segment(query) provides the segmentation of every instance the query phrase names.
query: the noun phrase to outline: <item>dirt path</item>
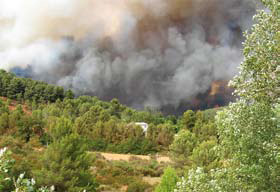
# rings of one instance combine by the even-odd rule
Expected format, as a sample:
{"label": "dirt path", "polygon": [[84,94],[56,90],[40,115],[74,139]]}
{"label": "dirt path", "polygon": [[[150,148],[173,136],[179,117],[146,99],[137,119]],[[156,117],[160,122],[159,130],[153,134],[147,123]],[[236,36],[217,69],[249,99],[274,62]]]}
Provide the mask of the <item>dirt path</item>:
{"label": "dirt path", "polygon": [[[146,155],[137,155],[121,154],[105,153],[100,153],[106,160],[113,161],[119,161],[121,160],[125,161],[129,161],[130,159],[130,158],[134,157],[144,160],[151,160],[151,157]],[[160,164],[161,162],[166,163],[171,163],[171,161],[169,157],[165,156],[156,156],[156,159]]]}

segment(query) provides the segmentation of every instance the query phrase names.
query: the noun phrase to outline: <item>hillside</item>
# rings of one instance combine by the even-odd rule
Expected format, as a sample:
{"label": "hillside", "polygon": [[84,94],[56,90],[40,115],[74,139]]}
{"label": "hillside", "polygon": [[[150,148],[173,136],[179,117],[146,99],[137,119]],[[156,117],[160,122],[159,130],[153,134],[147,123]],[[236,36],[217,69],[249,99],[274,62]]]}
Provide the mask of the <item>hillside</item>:
{"label": "hillside", "polygon": [[[47,1],[43,4],[36,1],[27,1],[22,4],[16,0],[0,1],[0,17],[1,33],[0,68],[11,72],[0,70],[0,192],[238,192],[280,192],[280,0],[260,0],[261,6],[254,0],[234,0],[228,1],[216,0],[206,3],[192,0],[156,1],[86,1]],[[181,116],[167,116],[152,108],[137,110],[127,106],[153,106],[166,112],[179,111]],[[188,109],[227,105],[228,101],[234,101],[223,108],[193,111]],[[79,96],[62,87],[72,88]],[[32,78],[21,78],[12,73],[13,71],[22,76]],[[255,12],[254,23],[250,18]],[[256,7],[264,9],[256,12]],[[230,79],[230,89],[226,85]],[[243,46],[243,57],[240,51]]]}
{"label": "hillside", "polygon": [[[192,111],[188,111],[182,117],[168,116],[164,116],[160,112],[151,110],[138,111],[120,104],[118,100],[114,99],[110,102],[104,102],[95,97],[85,96],[75,97],[71,91],[66,91],[62,88],[29,79],[21,78],[1,70],[0,75],[0,130],[1,134],[0,139],[0,148],[7,147],[13,152],[13,157],[17,160],[13,171],[15,174],[25,172],[27,177],[39,177],[38,182],[49,186],[52,182],[48,181],[38,175],[38,170],[45,166],[42,157],[48,154],[51,147],[56,147],[60,141],[73,135],[85,145],[87,151],[94,151],[119,153],[117,160],[119,163],[111,163],[112,155],[106,153],[102,153],[106,159],[98,158],[91,163],[91,167],[97,167],[94,169],[100,170],[92,175],[101,186],[99,190],[111,188],[115,190],[124,186],[129,187],[130,183],[144,182],[147,189],[154,188],[147,182],[147,178],[154,180],[162,175],[164,169],[170,162],[169,157],[162,157],[163,163],[157,162],[147,156],[131,157],[122,154],[151,155],[156,158],[157,154],[169,154],[169,148],[174,139],[174,135],[178,133],[182,129],[191,131],[200,138],[196,145],[210,139],[215,139],[216,135],[215,127],[213,123],[216,110],[200,111],[196,113]],[[136,171],[132,173],[121,172],[124,176],[123,181],[120,181],[117,175],[110,175],[108,169],[115,169],[120,170],[129,168]],[[148,124],[148,130],[144,131],[141,126],[134,124],[137,122],[144,122]],[[54,149],[52,153],[56,153],[58,149]],[[152,182],[153,186],[157,182]],[[142,181],[144,177],[146,181]],[[123,162],[124,159],[127,163]]]}

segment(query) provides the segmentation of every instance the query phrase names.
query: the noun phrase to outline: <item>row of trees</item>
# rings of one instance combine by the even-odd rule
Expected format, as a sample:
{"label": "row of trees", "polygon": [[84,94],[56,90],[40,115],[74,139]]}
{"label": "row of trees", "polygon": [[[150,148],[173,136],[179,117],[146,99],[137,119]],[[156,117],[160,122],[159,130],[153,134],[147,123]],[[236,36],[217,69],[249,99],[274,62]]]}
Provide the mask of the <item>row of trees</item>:
{"label": "row of trees", "polygon": [[11,99],[17,99],[18,101],[22,100],[26,100],[46,102],[51,101],[49,102],[54,102],[59,99],[62,100],[65,98],[72,98],[75,96],[74,95],[71,90],[66,91],[61,87],[50,85],[42,82],[36,81],[26,78],[21,78],[17,77],[13,74],[7,72],[3,70],[0,70],[0,96],[7,97]]}
{"label": "row of trees", "polygon": [[[199,138],[199,142],[216,137],[216,129],[214,123],[214,117],[215,111],[199,112],[195,113],[191,111],[186,112],[186,114],[192,113],[193,119],[195,122],[193,127],[188,127],[187,121],[188,115],[178,119],[169,117],[165,118],[161,114],[142,111],[139,112],[123,106],[116,100],[109,102],[103,102],[94,97],[83,96],[76,99],[67,99],[50,104],[43,104],[26,101],[27,105],[17,105],[16,110],[12,111],[8,110],[11,103],[8,99],[6,102],[0,101],[0,133],[4,134],[12,132],[27,143],[33,137],[38,137],[41,143],[45,145],[52,142],[49,131],[56,125],[61,123],[61,118],[68,122],[61,125],[64,126],[66,131],[73,127],[76,133],[83,137],[87,140],[88,144],[92,150],[118,152],[123,153],[146,154],[164,150],[167,150],[169,146],[172,142],[175,134],[182,129],[192,131]],[[133,122],[148,122],[150,124],[146,133],[140,126],[136,126]]]}

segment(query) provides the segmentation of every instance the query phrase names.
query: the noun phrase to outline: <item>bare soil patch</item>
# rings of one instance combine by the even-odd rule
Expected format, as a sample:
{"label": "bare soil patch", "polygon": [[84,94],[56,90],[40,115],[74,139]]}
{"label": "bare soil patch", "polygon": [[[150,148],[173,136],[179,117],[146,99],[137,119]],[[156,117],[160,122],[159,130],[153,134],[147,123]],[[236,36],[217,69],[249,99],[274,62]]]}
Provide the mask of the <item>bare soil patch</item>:
{"label": "bare soil patch", "polygon": [[[152,160],[151,156],[145,155],[138,155],[122,154],[106,153],[100,153],[106,160],[113,161],[121,161],[121,160],[125,161],[129,161],[130,159],[135,157],[142,160]],[[163,162],[161,163],[171,163],[171,161],[169,157],[165,156],[156,156],[155,160],[156,159],[159,163]]]}
{"label": "bare soil patch", "polygon": [[[9,110],[13,111],[14,109],[15,111],[18,104],[18,102],[13,100],[12,100],[9,106]],[[27,105],[25,104],[21,104],[22,106],[22,108],[25,114],[30,115],[33,113],[29,110],[28,109]],[[1,100],[5,101],[8,99],[5,97],[0,97]]]}
{"label": "bare soil patch", "polygon": [[149,184],[154,186],[155,185],[159,184],[161,180],[161,178],[159,177],[143,177],[143,181],[144,181]]}

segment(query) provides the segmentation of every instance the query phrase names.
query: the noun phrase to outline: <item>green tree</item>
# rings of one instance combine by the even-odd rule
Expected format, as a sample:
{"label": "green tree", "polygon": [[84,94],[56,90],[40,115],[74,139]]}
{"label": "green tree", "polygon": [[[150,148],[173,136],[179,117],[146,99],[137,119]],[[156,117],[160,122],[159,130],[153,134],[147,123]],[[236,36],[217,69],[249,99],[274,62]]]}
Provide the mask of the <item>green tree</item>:
{"label": "green tree", "polygon": [[5,112],[8,113],[9,111],[7,104],[5,103],[0,99],[0,114],[5,113]]}
{"label": "green tree", "polygon": [[191,154],[192,155],[193,150],[197,144],[197,139],[194,134],[187,130],[181,130],[175,137],[175,138],[173,142],[170,146],[171,155],[172,159],[176,162],[177,166],[181,166],[179,167],[186,166],[190,166],[191,163],[190,159]]}
{"label": "green tree", "polygon": [[65,136],[66,136],[72,133],[73,131],[73,126],[72,122],[68,119],[63,117],[59,117],[61,118],[52,119],[52,122],[50,124],[49,130],[48,132],[51,137],[54,141],[58,141],[59,140]]}
{"label": "green tree", "polygon": [[11,173],[10,169],[11,169],[13,162],[10,156],[11,154],[11,152],[6,150],[8,149],[6,148],[2,149],[0,149],[0,191],[3,191],[8,190],[11,184]]}
{"label": "green tree", "polygon": [[245,58],[241,66],[241,73],[232,81],[231,85],[236,89],[236,94],[241,98],[235,103],[230,105],[229,108],[220,113],[218,117],[218,123],[219,131],[224,149],[229,152],[233,162],[236,167],[235,171],[239,178],[242,178],[242,183],[255,191],[280,191],[280,163],[279,159],[280,151],[280,131],[277,125],[275,108],[280,99],[280,3],[278,0],[264,0],[263,3],[270,11],[261,11],[256,15],[257,23],[253,26],[251,34],[246,33],[246,40],[244,44],[244,54]]}
{"label": "green tree", "polygon": [[196,115],[194,111],[190,110],[186,111],[183,115],[183,120],[182,118],[183,126],[184,128],[190,130],[191,132],[195,124],[196,120]]}
{"label": "green tree", "polygon": [[19,136],[27,142],[29,141],[32,134],[32,120],[29,116],[23,115],[20,117],[21,118],[17,120],[16,124],[18,131]]}
{"label": "green tree", "polygon": [[232,83],[232,86],[236,89],[236,93],[244,100],[251,101],[274,103],[279,99],[280,93],[280,29],[280,2],[277,0],[261,0],[270,11],[260,11],[255,17],[258,23],[253,26],[251,33],[245,33],[246,39],[243,51],[245,59],[241,65],[240,74],[236,77]]}
{"label": "green tree", "polygon": [[175,169],[171,168],[172,167],[167,167],[164,172],[163,176],[162,176],[160,184],[156,187],[155,192],[170,192],[174,191],[175,188],[178,181],[178,177],[177,177]]}
{"label": "green tree", "polygon": [[47,186],[55,186],[56,192],[74,192],[81,191],[85,190],[91,192],[96,191],[97,185],[93,175],[91,174],[90,169],[92,162],[90,157],[87,152],[87,148],[82,139],[78,135],[72,134],[66,136],[59,140],[53,142],[46,150],[42,158],[42,166],[40,170],[34,171],[34,174],[38,180],[38,183]]}
{"label": "green tree", "polygon": [[[21,93],[24,93],[25,87],[23,83],[23,80],[19,78],[13,78],[10,83],[8,89],[8,91],[7,96],[11,99],[17,99],[17,95]],[[18,99],[20,99],[19,97]]]}
{"label": "green tree", "polygon": [[110,103],[111,103],[111,112],[112,110],[111,114],[116,116],[119,117],[120,117],[121,112],[125,109],[125,107],[121,105],[119,101],[116,99],[112,99]]}
{"label": "green tree", "polygon": [[215,122],[204,122],[200,120],[198,120],[195,124],[194,129],[193,127],[193,132],[199,140],[200,142],[210,140],[217,138],[217,134]]}
{"label": "green tree", "polygon": [[218,158],[217,154],[215,150],[217,146],[217,144],[216,140],[208,140],[210,141],[205,141],[200,144],[195,148],[194,147],[193,153],[191,158],[194,167],[205,167],[205,168],[207,171],[211,169],[216,168],[218,165]]}
{"label": "green tree", "polygon": [[[43,187],[37,188],[37,186],[35,186],[36,183],[34,179],[30,179],[24,178],[24,174],[20,174],[20,175],[17,179],[11,174],[11,170],[13,166],[14,162],[14,161],[11,157],[11,152],[6,150],[8,148],[0,149],[0,191],[12,191],[14,188],[13,192],[51,192],[55,191],[53,186],[49,188],[47,187]],[[14,186],[11,186],[12,182],[14,183]]]}
{"label": "green tree", "polygon": [[67,90],[65,93],[65,97],[68,99],[73,99],[75,96],[72,90]]}
{"label": "green tree", "polygon": [[0,114],[0,134],[6,133],[5,132],[9,127],[9,114],[5,112],[5,113]]}
{"label": "green tree", "polygon": [[241,70],[238,76],[233,80],[231,84],[236,90],[235,92],[239,98],[236,103],[231,104],[228,108],[218,113],[217,119],[218,131],[220,136],[224,167],[216,170],[212,170],[209,174],[205,173],[201,168],[191,171],[186,181],[185,189],[176,191],[209,191],[269,191],[273,192],[280,191],[280,142],[279,138],[280,134],[279,123],[280,71],[280,4],[279,0],[263,0],[264,5],[267,7],[267,11],[260,11],[255,18],[257,22],[253,27],[250,33],[245,33],[246,39],[244,46],[244,55],[245,59],[241,65]]}

